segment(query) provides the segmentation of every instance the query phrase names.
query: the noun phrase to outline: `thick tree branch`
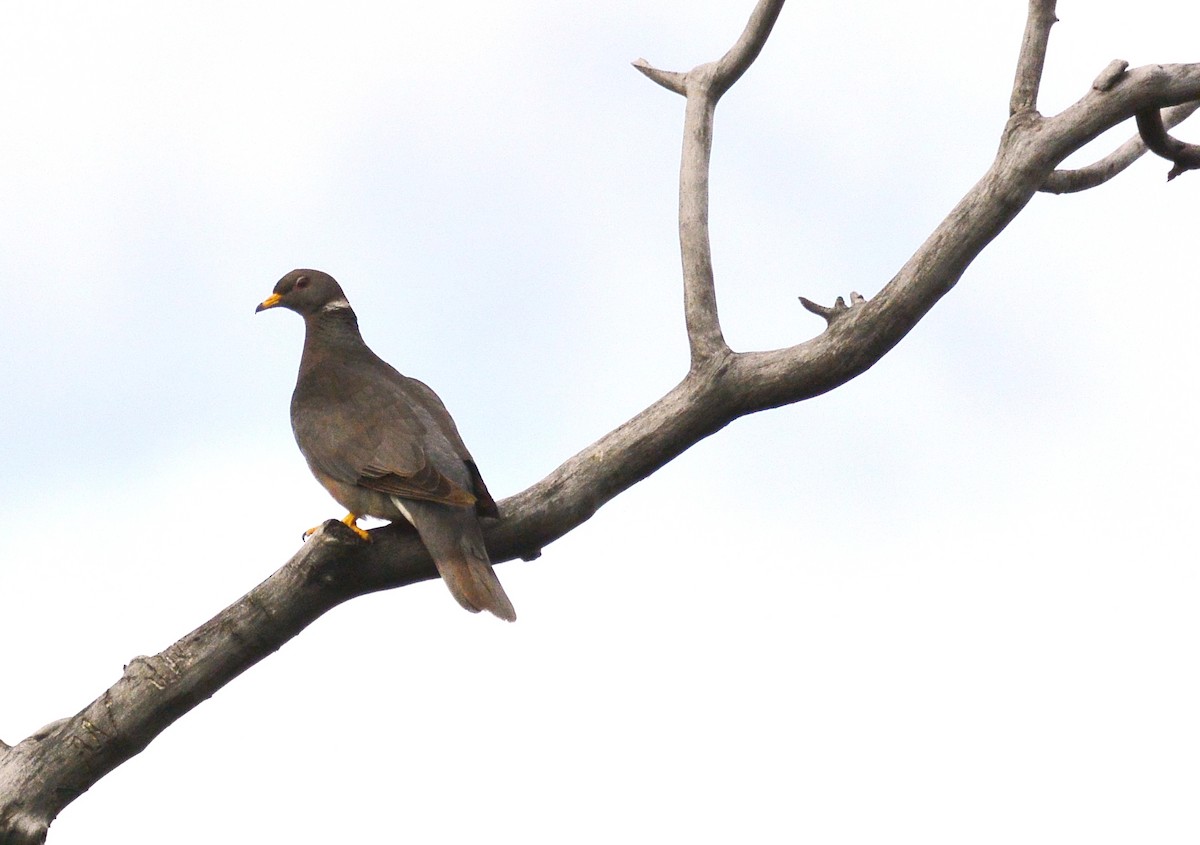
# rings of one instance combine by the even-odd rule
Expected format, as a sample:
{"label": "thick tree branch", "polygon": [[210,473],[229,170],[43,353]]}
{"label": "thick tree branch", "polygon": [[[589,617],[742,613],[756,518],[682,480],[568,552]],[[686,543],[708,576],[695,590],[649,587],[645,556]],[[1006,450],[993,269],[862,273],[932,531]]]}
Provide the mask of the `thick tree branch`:
{"label": "thick tree branch", "polygon": [[[829,309],[804,300],[805,307],[827,319],[821,335],[786,349],[734,354],[724,343],[717,318],[707,226],[708,172],[713,110],[720,95],[758,54],[782,3],[763,0],[737,45],[721,61],[678,75],[638,66],[650,78],[687,96],[680,213],[687,324],[693,360],[686,378],[661,399],[564,463],[531,488],[500,503],[502,518],[486,527],[487,544],[495,562],[537,555],[541,548],[587,520],[603,504],[739,416],[821,394],[865,371],[891,349],[956,282],[972,261],[1026,205],[1066,157],[1103,132],[1140,113],[1200,99],[1200,64],[1150,66],[1129,71],[1106,90],[1094,88],[1059,116],[1031,119],[1054,3],[1033,1],[1012,101],[1015,107],[991,166],[890,281],[869,301],[856,294]],[[171,723],[335,606],[355,596],[435,577],[434,565],[413,533],[395,525],[373,530],[371,544],[359,542],[343,525],[331,520],[285,566],[237,602],[157,656],[134,658],[116,683],[77,715],[50,725],[11,748],[0,747],[0,845],[41,842],[57,813],[107,772],[139,752]]]}
{"label": "thick tree branch", "polygon": [[1037,103],[1051,29],[1057,18],[1055,12],[1056,0],[1029,0],[1027,19],[1016,69],[1009,110],[1010,116],[1037,110]]}
{"label": "thick tree branch", "polygon": [[[136,755],[173,722],[296,635],[322,614],[351,598],[438,577],[432,561],[412,530],[399,523],[371,530],[372,543],[362,543],[339,520],[330,520],[279,570],[238,601],[158,655],[132,659],[119,680],[81,712],[30,737],[0,757],[0,844],[7,845],[41,842],[50,823],[63,808],[119,764]],[[495,562],[536,555],[540,548],[587,520],[602,505],[708,435],[723,427],[736,416],[722,372],[702,366],[654,405],[568,461],[532,488],[499,503],[504,518],[485,527],[488,549]]]}
{"label": "thick tree branch", "polygon": [[0,757],[0,843],[40,842],[59,811],[115,767],[144,749],[156,736],[235,677],[288,641],[324,612],[363,591],[363,582],[340,569],[343,551],[361,543],[347,530],[339,532],[325,530],[315,535],[292,560],[247,595],[158,655],[132,658],[120,679],[79,714],[44,727]]}

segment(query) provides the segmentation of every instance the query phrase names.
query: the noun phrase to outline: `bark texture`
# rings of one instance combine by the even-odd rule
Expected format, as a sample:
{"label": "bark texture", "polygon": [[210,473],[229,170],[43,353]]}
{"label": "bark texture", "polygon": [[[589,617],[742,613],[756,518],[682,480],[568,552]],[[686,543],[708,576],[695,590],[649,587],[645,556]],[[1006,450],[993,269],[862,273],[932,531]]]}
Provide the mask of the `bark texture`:
{"label": "bark texture", "polygon": [[[679,219],[685,318],[692,362],[685,378],[657,402],[566,461],[534,486],[500,503],[501,518],[485,526],[492,561],[537,557],[543,547],[584,522],[606,502],[740,416],[807,399],[833,389],[865,371],[896,345],[959,279],[968,266],[1039,191],[1062,193],[1098,186],[1120,172],[1149,148],[1171,159],[1179,169],[1198,166],[1196,148],[1171,138],[1166,131],[1200,106],[1200,64],[1152,65],[1132,69],[1119,60],[1106,67],[1078,101],[1057,115],[1043,116],[1037,109],[1040,82],[1055,15],[1054,0],[1032,0],[1018,58],[1007,123],[991,166],[880,291],[869,300],[856,292],[828,307],[801,298],[804,306],[828,322],[822,334],[788,348],[736,353],[726,343],[719,322],[708,227],[708,177],[715,109],[722,95],[746,72],[763,47],[783,7],[783,0],[759,0],[741,36],[722,58],[684,72],[660,70],[639,59],[634,66],[653,81],[686,98],[680,178]],[[117,682],[74,716],[56,721],[11,747],[0,742],[0,845],[40,844],[56,814],[108,772],[141,751],[170,724],[337,605],[353,597],[437,577],[433,564],[413,533],[400,525],[374,529],[371,544],[360,543],[342,523],[331,519],[273,576],[159,655],[133,659]],[[1103,159],[1080,170],[1057,170],[1062,160],[1103,132],[1138,116],[1140,133]]]}

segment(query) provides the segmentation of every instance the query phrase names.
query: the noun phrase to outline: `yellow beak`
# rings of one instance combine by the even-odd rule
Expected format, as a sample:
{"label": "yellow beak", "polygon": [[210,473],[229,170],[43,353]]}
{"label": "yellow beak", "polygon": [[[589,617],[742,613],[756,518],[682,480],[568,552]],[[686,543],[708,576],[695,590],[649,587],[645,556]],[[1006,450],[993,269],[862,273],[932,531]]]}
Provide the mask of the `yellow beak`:
{"label": "yellow beak", "polygon": [[277,306],[282,298],[279,293],[273,293],[269,296],[256,307],[255,313]]}

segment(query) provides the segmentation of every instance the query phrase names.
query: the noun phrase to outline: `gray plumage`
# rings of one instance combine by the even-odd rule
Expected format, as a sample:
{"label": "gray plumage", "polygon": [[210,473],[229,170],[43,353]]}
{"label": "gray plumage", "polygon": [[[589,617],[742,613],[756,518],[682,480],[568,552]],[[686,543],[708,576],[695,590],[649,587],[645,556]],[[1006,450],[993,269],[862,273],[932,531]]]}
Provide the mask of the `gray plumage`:
{"label": "gray plumage", "polygon": [[478,516],[498,516],[497,508],[449,413],[433,390],[421,382],[403,375],[372,352],[361,337],[355,315],[336,280],[316,270],[295,270],[283,277],[256,311],[285,306],[305,319],[306,335],[290,412],[296,441],[315,477],[350,514],[344,520],[362,536],[353,519],[367,515],[391,520],[404,519],[413,524],[452,594],[463,607],[475,613],[484,609],[505,620],[515,620],[515,612],[492,568],[483,539]]}

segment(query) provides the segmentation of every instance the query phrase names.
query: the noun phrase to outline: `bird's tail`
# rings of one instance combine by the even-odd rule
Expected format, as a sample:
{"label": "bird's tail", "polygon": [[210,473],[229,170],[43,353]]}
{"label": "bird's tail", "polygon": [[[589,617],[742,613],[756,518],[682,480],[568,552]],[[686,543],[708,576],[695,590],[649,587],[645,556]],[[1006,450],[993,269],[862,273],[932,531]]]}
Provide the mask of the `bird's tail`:
{"label": "bird's tail", "polygon": [[491,565],[483,540],[481,528],[473,509],[433,503],[405,500],[401,508],[413,523],[451,593],[462,607],[476,613],[485,610],[506,621],[515,621],[516,613]]}

